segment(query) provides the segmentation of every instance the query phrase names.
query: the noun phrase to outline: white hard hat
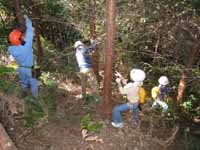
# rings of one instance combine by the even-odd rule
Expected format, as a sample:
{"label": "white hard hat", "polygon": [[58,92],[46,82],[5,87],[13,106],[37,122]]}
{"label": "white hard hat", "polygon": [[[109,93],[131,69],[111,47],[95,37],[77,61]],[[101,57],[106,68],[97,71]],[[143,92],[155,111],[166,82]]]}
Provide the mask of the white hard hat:
{"label": "white hard hat", "polygon": [[169,81],[167,77],[165,76],[161,76],[158,81],[160,83],[158,84],[165,85],[169,84]]}
{"label": "white hard hat", "polygon": [[138,82],[140,82],[144,81],[144,80],[146,77],[145,72],[143,70],[139,69],[132,69],[130,72],[130,76],[131,80]]}
{"label": "white hard hat", "polygon": [[76,41],[74,45],[74,48],[78,48],[79,46],[84,45],[81,41]]}

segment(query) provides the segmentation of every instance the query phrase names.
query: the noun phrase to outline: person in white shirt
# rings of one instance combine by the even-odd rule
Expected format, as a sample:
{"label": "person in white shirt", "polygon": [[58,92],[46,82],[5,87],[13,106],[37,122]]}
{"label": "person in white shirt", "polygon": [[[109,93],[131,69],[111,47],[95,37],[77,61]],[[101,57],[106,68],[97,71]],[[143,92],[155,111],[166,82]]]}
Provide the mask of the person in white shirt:
{"label": "person in white shirt", "polygon": [[130,73],[130,79],[135,82],[130,82],[123,87],[121,81],[122,83],[122,78],[117,78],[116,81],[118,85],[120,93],[127,96],[127,98],[129,102],[124,104],[118,105],[113,108],[112,115],[112,126],[118,128],[122,128],[123,126],[123,124],[121,116],[121,112],[129,110],[131,110],[133,111],[134,121],[134,125],[137,126],[139,121],[139,107],[138,109],[139,101],[139,90],[140,88],[143,84],[143,82],[146,76],[144,71],[140,69],[132,69]]}

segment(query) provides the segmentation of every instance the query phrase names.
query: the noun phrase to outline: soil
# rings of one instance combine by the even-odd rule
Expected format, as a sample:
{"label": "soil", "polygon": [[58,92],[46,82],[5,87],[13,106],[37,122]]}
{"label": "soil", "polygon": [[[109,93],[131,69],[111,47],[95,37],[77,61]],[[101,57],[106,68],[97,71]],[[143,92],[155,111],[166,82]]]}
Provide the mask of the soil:
{"label": "soil", "polygon": [[[42,124],[33,129],[24,128],[20,120],[16,126],[17,126],[14,131],[10,131],[11,136],[14,140],[19,150],[164,150],[162,149],[171,150],[185,150],[185,145],[184,140],[179,132],[173,136],[173,132],[174,133],[177,126],[172,125],[166,118],[155,114],[149,113],[148,105],[143,107],[143,114],[141,113],[141,117],[140,123],[138,127],[134,127],[132,121],[132,114],[128,112],[123,113],[123,120],[125,124],[124,128],[120,129],[113,128],[111,125],[111,120],[103,119],[101,112],[102,105],[101,102],[92,105],[89,110],[84,104],[84,101],[76,96],[80,92],[80,88],[76,84],[76,89],[74,93],[70,92],[62,93],[64,92],[58,93],[56,101],[56,112],[48,117],[47,120],[41,120]],[[95,139],[93,141],[88,141],[82,137],[81,119],[87,112],[91,114],[93,120],[102,121],[103,123],[103,127],[99,133],[89,133],[88,137]]]}

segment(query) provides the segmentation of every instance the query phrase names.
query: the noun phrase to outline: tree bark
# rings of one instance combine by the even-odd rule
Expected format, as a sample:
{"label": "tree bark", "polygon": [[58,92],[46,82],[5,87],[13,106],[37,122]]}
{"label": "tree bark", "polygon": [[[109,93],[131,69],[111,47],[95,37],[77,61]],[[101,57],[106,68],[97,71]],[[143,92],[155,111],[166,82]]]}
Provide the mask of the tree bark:
{"label": "tree bark", "polygon": [[[95,19],[96,11],[96,0],[90,0],[89,3],[90,13],[89,11],[90,17],[90,35],[92,39],[96,39],[96,17]],[[92,55],[92,57],[93,69],[96,76],[98,82],[100,82],[99,69],[99,50],[97,46],[96,49]]]}
{"label": "tree bark", "polygon": [[187,78],[188,78],[190,73],[191,73],[192,68],[192,64],[193,64],[198,53],[200,47],[199,43],[197,44],[195,44],[192,49],[188,60],[188,63],[183,71],[181,79],[178,86],[177,102],[179,103],[182,102],[182,101],[186,87]]}
{"label": "tree bark", "polygon": [[17,148],[8,135],[5,130],[1,123],[0,124],[0,149],[3,150],[17,150]]}
{"label": "tree bark", "polygon": [[156,38],[156,42],[154,48],[154,53],[153,62],[156,63],[154,62],[159,62],[158,55],[159,57],[160,49],[159,51],[161,39],[162,29],[163,23],[161,22],[159,22],[155,30]]}
{"label": "tree bark", "polygon": [[20,8],[21,4],[20,6],[20,0],[15,0],[15,6],[16,16],[18,21],[20,25],[20,29],[24,32],[26,31],[25,22],[25,20],[21,12],[21,6]]}
{"label": "tree bark", "polygon": [[[34,21],[35,31],[35,36],[37,47],[36,56],[37,54],[37,63],[40,64],[42,55],[43,55],[43,52],[40,39],[40,35],[39,24],[37,20]],[[34,6],[32,9],[33,15],[33,17],[39,16],[39,10],[36,5],[34,5],[34,0],[29,0],[29,4],[30,2],[31,6]]]}
{"label": "tree bark", "polygon": [[107,34],[105,50],[105,60],[104,77],[104,91],[103,89],[104,102],[103,106],[106,117],[109,117],[111,110],[110,112],[111,106],[110,107],[111,98],[111,87],[112,73],[113,75],[112,70],[113,63],[112,61],[114,45],[115,35],[116,28],[115,27],[115,10],[116,4],[115,0],[106,0],[106,18],[107,22],[106,29]]}
{"label": "tree bark", "polygon": [[37,47],[37,55],[36,53],[37,57],[37,64],[40,64],[42,59],[43,54],[43,50],[41,45],[40,34],[39,29],[37,25],[39,24],[35,23],[35,32]]}

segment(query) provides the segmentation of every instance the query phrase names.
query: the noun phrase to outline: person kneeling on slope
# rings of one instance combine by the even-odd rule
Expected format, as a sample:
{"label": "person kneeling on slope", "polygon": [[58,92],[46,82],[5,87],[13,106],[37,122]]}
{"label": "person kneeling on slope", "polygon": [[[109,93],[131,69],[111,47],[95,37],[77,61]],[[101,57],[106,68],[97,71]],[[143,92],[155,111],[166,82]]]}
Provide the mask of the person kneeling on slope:
{"label": "person kneeling on slope", "polygon": [[130,73],[130,77],[133,82],[126,84],[123,88],[121,83],[122,79],[121,78],[117,78],[116,81],[118,85],[119,90],[121,94],[126,95],[129,102],[125,104],[118,105],[113,108],[112,115],[112,126],[118,128],[122,128],[123,126],[123,124],[121,116],[121,112],[129,110],[133,111],[134,121],[134,125],[137,126],[139,122],[139,107],[138,109],[139,101],[139,91],[141,87],[146,76],[144,71],[140,69],[132,69]]}

